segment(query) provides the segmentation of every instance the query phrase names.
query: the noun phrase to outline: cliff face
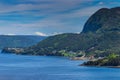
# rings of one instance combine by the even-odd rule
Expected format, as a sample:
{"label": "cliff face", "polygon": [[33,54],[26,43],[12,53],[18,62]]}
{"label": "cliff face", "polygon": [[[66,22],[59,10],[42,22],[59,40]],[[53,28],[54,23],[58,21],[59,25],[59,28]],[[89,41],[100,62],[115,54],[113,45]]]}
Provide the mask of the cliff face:
{"label": "cliff face", "polygon": [[20,53],[24,54],[43,55],[61,55],[61,51],[65,50],[65,51],[69,52],[73,51],[74,52],[79,52],[81,51],[86,53],[86,55],[94,55],[99,57],[100,56],[105,56],[110,54],[111,53],[115,53],[119,54],[120,52],[120,7],[116,7],[118,8],[110,8],[112,9],[103,8],[99,10],[89,18],[87,22],[86,22],[82,32],[80,33],[82,34],[62,34],[54,36],[51,36],[40,42],[36,45],[30,47],[23,50],[25,51]]}

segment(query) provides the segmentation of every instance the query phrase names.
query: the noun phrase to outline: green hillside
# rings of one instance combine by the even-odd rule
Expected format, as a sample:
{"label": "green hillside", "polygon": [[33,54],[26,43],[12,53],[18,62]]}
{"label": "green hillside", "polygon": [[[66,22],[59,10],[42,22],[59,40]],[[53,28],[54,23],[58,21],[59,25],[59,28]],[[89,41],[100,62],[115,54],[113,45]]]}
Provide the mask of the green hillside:
{"label": "green hillside", "polygon": [[7,35],[0,35],[0,49],[7,47],[10,47],[8,48],[13,47],[26,47],[31,46],[35,44],[44,39],[46,38],[42,36],[38,36],[26,35],[27,36],[23,35],[11,35],[13,36]]}

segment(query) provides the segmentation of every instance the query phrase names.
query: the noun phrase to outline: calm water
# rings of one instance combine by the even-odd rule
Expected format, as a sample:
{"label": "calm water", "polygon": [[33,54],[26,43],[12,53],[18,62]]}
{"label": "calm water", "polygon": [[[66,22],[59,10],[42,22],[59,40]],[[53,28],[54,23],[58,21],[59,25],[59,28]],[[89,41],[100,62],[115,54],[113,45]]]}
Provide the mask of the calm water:
{"label": "calm water", "polygon": [[0,80],[120,80],[120,69],[112,68],[105,68],[89,67],[77,66],[83,62],[84,61],[74,61],[61,57],[56,57],[38,56],[24,56],[16,55],[4,54],[0,54]]}

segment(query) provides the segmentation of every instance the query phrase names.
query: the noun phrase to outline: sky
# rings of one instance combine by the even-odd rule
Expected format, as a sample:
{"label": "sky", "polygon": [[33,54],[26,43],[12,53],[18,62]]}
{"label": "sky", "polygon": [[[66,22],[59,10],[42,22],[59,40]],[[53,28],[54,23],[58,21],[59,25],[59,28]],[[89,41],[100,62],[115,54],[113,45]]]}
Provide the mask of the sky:
{"label": "sky", "polygon": [[90,16],[94,13],[101,8],[105,8],[120,7],[120,0],[0,0],[0,35],[36,35],[47,36],[59,34],[64,33],[80,33],[82,30],[85,23]]}

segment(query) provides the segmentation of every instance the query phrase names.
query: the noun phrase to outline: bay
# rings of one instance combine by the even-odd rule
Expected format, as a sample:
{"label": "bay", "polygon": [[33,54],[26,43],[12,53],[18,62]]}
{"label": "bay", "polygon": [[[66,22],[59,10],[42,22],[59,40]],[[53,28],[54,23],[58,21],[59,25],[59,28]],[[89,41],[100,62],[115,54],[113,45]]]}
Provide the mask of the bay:
{"label": "bay", "polygon": [[0,80],[119,80],[120,78],[120,69],[118,68],[114,68],[92,67],[78,66],[84,62],[85,61],[74,61],[64,57],[50,56],[26,56],[22,55],[6,54],[0,54]]}

